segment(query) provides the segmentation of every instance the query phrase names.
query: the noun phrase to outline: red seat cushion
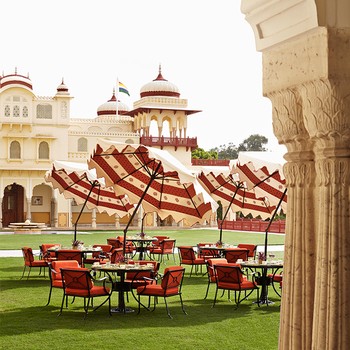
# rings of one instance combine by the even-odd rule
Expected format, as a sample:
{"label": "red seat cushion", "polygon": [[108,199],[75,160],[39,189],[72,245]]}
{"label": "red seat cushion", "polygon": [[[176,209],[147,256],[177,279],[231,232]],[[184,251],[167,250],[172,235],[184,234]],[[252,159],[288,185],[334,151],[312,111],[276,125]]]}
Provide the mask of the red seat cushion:
{"label": "red seat cushion", "polygon": [[137,288],[137,293],[142,295],[161,296],[166,296],[177,295],[178,293],[178,287],[172,288],[168,288],[165,294],[165,290],[159,285],[150,284],[145,287],[143,286]]}

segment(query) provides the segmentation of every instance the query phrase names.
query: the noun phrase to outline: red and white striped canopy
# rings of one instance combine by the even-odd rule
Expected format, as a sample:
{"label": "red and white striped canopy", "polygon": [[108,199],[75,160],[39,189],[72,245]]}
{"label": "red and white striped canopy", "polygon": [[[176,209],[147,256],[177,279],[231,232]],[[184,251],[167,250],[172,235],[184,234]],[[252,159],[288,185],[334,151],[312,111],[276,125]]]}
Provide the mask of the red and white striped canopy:
{"label": "red and white striped canopy", "polygon": [[245,182],[248,189],[254,190],[257,196],[262,197],[267,197],[271,205],[277,206],[282,197],[281,207],[285,214],[287,209],[287,195],[284,195],[285,187],[285,179],[281,179],[280,171],[276,170],[274,172],[270,173],[266,166],[264,166],[256,170],[252,162],[247,162],[249,163],[241,164],[237,163],[236,165],[232,167],[231,172],[235,174],[238,174],[240,181]]}
{"label": "red and white striped canopy", "polygon": [[130,214],[134,208],[129,201],[124,195],[117,196],[112,187],[106,188],[103,179],[98,179],[94,170],[89,170],[86,163],[79,163],[55,161],[51,170],[46,173],[45,178],[46,182],[51,182],[52,186],[56,189],[68,199],[74,199],[78,205],[86,203],[87,208],[92,209],[96,209],[99,213],[105,212],[109,215],[117,214],[120,217]]}
{"label": "red and white striped canopy", "polygon": [[156,212],[163,219],[171,215],[176,222],[185,219],[190,225],[210,219],[213,212],[217,209],[217,205],[201,186],[194,175],[175,158],[165,151],[141,145],[135,145],[116,143],[104,140],[100,140],[88,163],[89,169],[96,169],[97,175],[104,178],[107,186],[113,186],[116,193],[121,194],[126,194],[133,204],[141,203],[145,212]]}
{"label": "red and white striped canopy", "polygon": [[232,201],[231,207],[234,212],[241,211],[245,216],[251,214],[254,218],[259,216],[264,220],[271,217],[275,207],[269,205],[268,201],[264,198],[257,198],[253,190],[246,189],[241,182],[235,181],[232,175],[225,176],[224,174],[215,175],[211,173],[206,174],[202,172],[198,177],[203,186],[211,195],[216,201],[220,201],[224,207],[228,207]]}

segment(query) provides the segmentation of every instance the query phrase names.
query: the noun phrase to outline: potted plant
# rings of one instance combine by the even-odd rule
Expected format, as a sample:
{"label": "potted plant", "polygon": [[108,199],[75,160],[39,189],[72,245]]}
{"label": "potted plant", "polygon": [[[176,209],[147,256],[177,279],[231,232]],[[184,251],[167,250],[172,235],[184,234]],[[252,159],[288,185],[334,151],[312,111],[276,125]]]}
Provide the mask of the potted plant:
{"label": "potted plant", "polygon": [[266,260],[266,256],[265,256],[264,252],[259,252],[258,255],[258,263],[261,264],[262,264],[262,262]]}
{"label": "potted plant", "polygon": [[73,240],[72,243],[72,249],[78,249],[83,246],[84,242],[83,242],[79,240]]}
{"label": "potted plant", "polygon": [[223,242],[219,240],[216,242],[216,246],[219,248],[222,248],[223,244]]}

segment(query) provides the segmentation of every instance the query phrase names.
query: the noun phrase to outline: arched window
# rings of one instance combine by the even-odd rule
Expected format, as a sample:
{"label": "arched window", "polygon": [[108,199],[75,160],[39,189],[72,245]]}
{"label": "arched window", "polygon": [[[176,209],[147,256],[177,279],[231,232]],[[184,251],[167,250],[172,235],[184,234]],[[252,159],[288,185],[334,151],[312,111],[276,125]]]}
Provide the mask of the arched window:
{"label": "arched window", "polygon": [[9,105],[5,105],[5,117],[10,117],[10,111],[11,113],[10,106]]}
{"label": "arched window", "polygon": [[25,118],[29,117],[28,116],[28,107],[26,106],[24,106],[22,112],[23,112],[22,116]]}
{"label": "arched window", "polygon": [[19,117],[20,115],[20,110],[18,105],[15,105],[13,109],[13,116],[15,117]]}
{"label": "arched window", "polygon": [[39,145],[39,159],[49,159],[49,146],[47,142],[45,141],[41,141]]}
{"label": "arched window", "polygon": [[78,152],[87,152],[87,139],[85,138],[79,138],[78,141]]}
{"label": "arched window", "polygon": [[12,141],[10,145],[10,159],[21,159],[21,147],[19,142],[17,141]]}

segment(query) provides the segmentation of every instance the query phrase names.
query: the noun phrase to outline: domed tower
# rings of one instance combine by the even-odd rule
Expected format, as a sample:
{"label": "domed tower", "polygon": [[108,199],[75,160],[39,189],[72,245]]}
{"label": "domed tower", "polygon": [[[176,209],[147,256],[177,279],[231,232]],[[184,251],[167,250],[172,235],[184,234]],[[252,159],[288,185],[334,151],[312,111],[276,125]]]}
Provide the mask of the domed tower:
{"label": "domed tower", "polygon": [[[134,109],[126,114],[134,117],[134,130],[141,134],[140,143],[150,146],[164,148],[171,152],[181,149],[186,152],[189,152],[193,149],[197,148],[197,138],[188,138],[186,134],[187,128],[187,116],[201,111],[187,108],[188,104],[187,99],[180,98],[180,91],[177,86],[163,77],[161,66],[159,66],[159,71],[157,77],[152,81],[141,87],[140,94],[141,99],[133,103]],[[156,125],[156,128],[151,128],[151,124]],[[157,135],[150,134],[156,130]]]}
{"label": "domed tower", "polygon": [[129,111],[129,107],[124,103],[119,100],[118,99],[118,103],[115,95],[115,91],[113,88],[113,94],[111,98],[111,99],[99,106],[97,110],[97,114],[99,117],[102,116],[113,116],[115,117],[118,112],[118,116],[122,115],[126,115],[124,114]]}
{"label": "domed tower", "polygon": [[59,111],[60,111],[59,115],[61,119],[68,119],[70,116],[70,102],[73,97],[70,95],[69,90],[67,86],[64,82],[64,81],[63,77],[61,83],[57,88],[57,91],[55,95],[54,99],[58,101],[59,105]]}

